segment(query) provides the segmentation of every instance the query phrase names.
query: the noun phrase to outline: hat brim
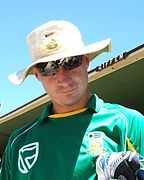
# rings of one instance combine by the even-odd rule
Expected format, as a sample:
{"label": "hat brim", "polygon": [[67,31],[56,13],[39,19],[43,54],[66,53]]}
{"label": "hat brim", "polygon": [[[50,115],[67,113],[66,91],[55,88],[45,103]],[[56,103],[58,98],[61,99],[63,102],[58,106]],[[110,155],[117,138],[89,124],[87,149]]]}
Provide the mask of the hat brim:
{"label": "hat brim", "polygon": [[95,58],[97,56],[104,52],[108,52],[111,51],[111,39],[107,39],[105,40],[85,46],[79,49],[72,50],[70,51],[62,52],[45,57],[41,58],[36,61],[32,63],[27,67],[24,69],[17,72],[13,73],[8,76],[8,78],[13,84],[18,85],[22,83],[29,74],[32,74],[32,69],[36,64],[41,63],[52,61],[55,61],[62,58],[81,55],[86,55],[90,58],[88,59],[91,60]]}

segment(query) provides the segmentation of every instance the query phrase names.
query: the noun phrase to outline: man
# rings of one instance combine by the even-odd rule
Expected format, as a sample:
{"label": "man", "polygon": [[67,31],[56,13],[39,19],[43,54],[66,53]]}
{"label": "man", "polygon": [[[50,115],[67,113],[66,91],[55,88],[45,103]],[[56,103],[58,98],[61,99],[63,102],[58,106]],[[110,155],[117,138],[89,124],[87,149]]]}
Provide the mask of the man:
{"label": "man", "polygon": [[[104,103],[96,94],[91,94],[88,88],[88,75],[87,70],[90,61],[103,52],[110,51],[111,45],[110,39],[105,40],[91,45],[85,46],[83,42],[79,31],[77,27],[70,23],[65,21],[50,21],[31,32],[27,38],[32,58],[32,63],[25,69],[8,77],[16,84],[20,84],[30,74],[34,74],[51,98],[51,101],[41,115],[32,123],[13,133],[8,142],[3,159],[1,173],[1,179],[6,180],[89,180],[99,179],[108,180],[114,178],[136,179],[140,168],[141,164],[141,156],[136,154],[144,155],[144,148],[143,143],[144,139],[143,130],[143,125],[144,117],[139,112],[114,104]],[[130,152],[133,148],[136,153]],[[129,150],[130,145],[133,147]]]}

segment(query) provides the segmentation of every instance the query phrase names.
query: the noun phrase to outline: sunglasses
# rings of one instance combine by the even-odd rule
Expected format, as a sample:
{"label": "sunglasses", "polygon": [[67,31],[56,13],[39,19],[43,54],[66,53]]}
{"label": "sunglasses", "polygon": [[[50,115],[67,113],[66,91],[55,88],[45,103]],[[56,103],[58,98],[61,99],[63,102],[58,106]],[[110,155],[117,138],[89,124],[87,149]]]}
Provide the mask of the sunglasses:
{"label": "sunglasses", "polygon": [[72,56],[74,57],[69,57],[54,61],[52,61],[44,63],[40,63],[35,66],[35,67],[39,69],[39,73],[40,72],[42,76],[51,76],[56,75],[56,74],[59,70],[60,67],[64,68],[65,71],[66,69],[66,71],[74,69],[78,67],[82,64],[82,56]]}

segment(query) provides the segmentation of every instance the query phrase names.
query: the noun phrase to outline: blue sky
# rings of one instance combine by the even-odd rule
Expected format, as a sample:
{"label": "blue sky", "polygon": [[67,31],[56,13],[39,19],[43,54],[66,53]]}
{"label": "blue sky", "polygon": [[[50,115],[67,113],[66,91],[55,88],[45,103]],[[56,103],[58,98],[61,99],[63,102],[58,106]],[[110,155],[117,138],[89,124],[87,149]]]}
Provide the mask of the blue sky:
{"label": "blue sky", "polygon": [[33,77],[29,77],[21,86],[15,86],[8,81],[7,76],[13,72],[21,69],[28,65],[31,61],[28,50],[25,38],[28,33],[36,27],[50,20],[61,19],[68,20],[77,25],[81,31],[85,43],[88,44],[110,37],[112,40],[112,52],[109,54],[104,54],[93,61],[91,67],[94,67],[98,64],[122,53],[122,52],[130,50],[143,43],[144,39],[144,15],[143,10],[144,4],[144,0],[123,0],[119,1],[113,0],[99,0],[101,1],[93,0],[86,1],[78,0],[71,0],[73,1],[63,0],[59,1],[54,0],[50,1],[46,0],[30,0],[20,1],[16,0],[10,1],[6,0],[1,2],[0,7],[0,51],[1,55],[0,86],[1,93],[0,94],[0,101],[1,105],[0,112],[0,116],[9,112],[37,97],[45,93],[39,83]]}

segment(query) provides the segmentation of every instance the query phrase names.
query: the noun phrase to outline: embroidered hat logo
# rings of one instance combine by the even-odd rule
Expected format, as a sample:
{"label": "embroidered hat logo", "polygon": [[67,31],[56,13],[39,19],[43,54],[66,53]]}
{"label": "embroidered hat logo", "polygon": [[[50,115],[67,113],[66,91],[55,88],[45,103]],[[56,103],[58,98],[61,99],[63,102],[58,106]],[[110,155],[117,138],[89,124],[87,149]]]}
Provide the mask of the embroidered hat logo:
{"label": "embroidered hat logo", "polygon": [[29,172],[29,171],[33,166],[37,160],[39,151],[39,144],[38,142],[34,142],[36,143],[32,143],[24,146],[19,150],[18,165],[18,168],[21,173],[25,174]]}

